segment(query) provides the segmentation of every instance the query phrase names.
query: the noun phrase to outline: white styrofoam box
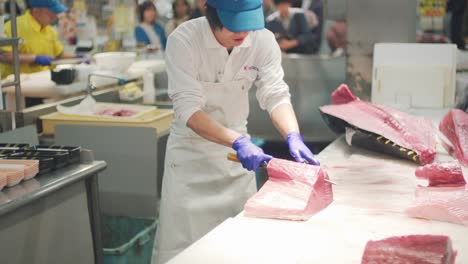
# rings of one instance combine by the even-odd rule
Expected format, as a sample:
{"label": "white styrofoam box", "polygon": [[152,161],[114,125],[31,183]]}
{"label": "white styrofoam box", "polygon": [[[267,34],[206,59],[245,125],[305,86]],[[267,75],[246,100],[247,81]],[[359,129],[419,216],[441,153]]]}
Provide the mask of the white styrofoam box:
{"label": "white styrofoam box", "polygon": [[457,50],[455,45],[449,44],[431,44],[384,43],[380,44],[376,44],[374,50],[374,58],[372,88],[372,94],[371,99],[374,103],[393,106],[397,105],[409,108],[438,108],[453,107],[455,101],[456,69],[456,62]]}

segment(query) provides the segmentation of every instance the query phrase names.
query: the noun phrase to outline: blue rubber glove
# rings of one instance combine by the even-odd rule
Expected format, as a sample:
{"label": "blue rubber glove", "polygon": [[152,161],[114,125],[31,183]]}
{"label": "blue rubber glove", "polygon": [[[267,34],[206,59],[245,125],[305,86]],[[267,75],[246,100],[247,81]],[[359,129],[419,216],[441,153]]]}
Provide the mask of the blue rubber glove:
{"label": "blue rubber glove", "polygon": [[243,167],[248,170],[252,171],[256,171],[264,161],[269,162],[273,157],[264,153],[263,150],[251,142],[249,138],[245,136],[241,136],[235,140],[232,146],[235,151],[236,149],[237,156],[241,162]]}
{"label": "blue rubber glove", "polygon": [[319,161],[317,160],[312,152],[304,143],[302,137],[299,132],[290,132],[287,136],[286,140],[289,147],[289,151],[292,156],[297,162],[302,162],[300,163],[307,162],[313,165],[320,165]]}
{"label": "blue rubber glove", "polygon": [[36,64],[46,66],[50,66],[53,60],[51,56],[45,55],[36,55],[34,62]]}

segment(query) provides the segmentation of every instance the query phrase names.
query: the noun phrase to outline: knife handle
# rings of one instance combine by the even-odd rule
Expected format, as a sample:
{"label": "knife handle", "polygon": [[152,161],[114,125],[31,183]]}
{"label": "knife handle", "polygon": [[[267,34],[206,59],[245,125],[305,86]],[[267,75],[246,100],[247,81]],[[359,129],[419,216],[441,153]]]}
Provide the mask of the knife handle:
{"label": "knife handle", "polygon": [[235,153],[228,153],[227,158],[227,159],[231,161],[240,163],[240,161]]}

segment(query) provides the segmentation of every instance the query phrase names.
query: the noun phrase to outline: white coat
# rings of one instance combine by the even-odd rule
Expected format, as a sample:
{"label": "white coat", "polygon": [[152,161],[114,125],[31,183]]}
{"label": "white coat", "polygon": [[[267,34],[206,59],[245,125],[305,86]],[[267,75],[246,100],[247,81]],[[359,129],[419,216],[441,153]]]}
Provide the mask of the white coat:
{"label": "white coat", "polygon": [[161,264],[166,262],[226,219],[240,213],[246,201],[255,191],[255,178],[253,173],[249,173],[238,164],[229,161],[225,158],[232,149],[205,140],[185,125],[196,111],[203,111],[223,125],[242,134],[247,134],[246,124],[249,111],[248,92],[254,83],[257,88],[256,95],[261,108],[270,112],[282,103],[290,104],[289,88],[283,80],[284,74],[281,65],[281,52],[272,33],[267,29],[251,32],[241,45],[234,48],[230,54],[215,38],[206,18],[202,17],[182,23],[169,37],[166,51],[169,82],[169,95],[173,102],[176,117],[172,125],[167,147],[160,211],[160,221],[157,231],[153,261]]}

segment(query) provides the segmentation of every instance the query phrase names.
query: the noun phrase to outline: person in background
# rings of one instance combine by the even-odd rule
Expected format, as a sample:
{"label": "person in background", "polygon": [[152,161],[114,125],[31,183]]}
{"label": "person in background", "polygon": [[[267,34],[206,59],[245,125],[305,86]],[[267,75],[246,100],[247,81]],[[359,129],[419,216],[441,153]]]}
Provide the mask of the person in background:
{"label": "person in background", "polygon": [[170,20],[166,25],[166,33],[168,37],[180,24],[190,19],[189,13],[190,14],[191,13],[190,6],[189,2],[186,0],[175,0],[172,5],[173,13],[173,19]]}
{"label": "person in background", "polygon": [[[75,56],[68,54],[64,54],[64,48],[58,37],[57,33],[51,25],[57,20],[57,15],[68,10],[57,0],[29,0],[29,6],[24,15],[17,17],[17,35],[23,39],[23,43],[19,45],[20,73],[32,73],[51,69],[51,65],[54,59],[65,58],[71,58]],[[12,47],[1,47],[0,62],[1,75],[3,79],[14,72],[12,64],[13,60],[12,51]],[[5,24],[5,33],[8,38],[12,36],[10,21]]]}
{"label": "person in background", "polygon": [[465,11],[467,7],[467,0],[448,0],[447,5],[447,12],[451,12],[452,16],[450,26],[450,32],[451,36],[450,37],[453,43],[457,45],[458,49],[464,50],[466,49],[465,44],[463,37],[463,20]]}
{"label": "person in background", "polygon": [[59,34],[64,41],[68,42],[68,44],[72,45],[76,44],[77,40],[76,36],[77,32],[76,26],[77,24],[77,18],[75,13],[71,12],[63,12],[65,13],[61,13],[58,17],[59,21],[58,22],[58,26]]}
{"label": "person in background", "polygon": [[324,24],[323,4],[323,0],[302,0],[302,8],[305,12],[306,17],[309,23],[309,26],[311,30],[311,34],[313,39],[313,45],[316,45],[311,49],[313,49],[313,53],[317,53],[320,48],[322,40],[322,36]]}
{"label": "person in background", "polygon": [[275,12],[275,8],[273,0],[263,0],[263,9],[264,17],[266,18],[271,15],[271,14]]}
{"label": "person in background", "polygon": [[164,28],[160,24],[156,22],[157,14],[157,10],[153,2],[149,1],[144,1],[139,7],[139,18],[141,23],[135,29],[135,35],[137,42],[139,46],[147,46],[151,45],[155,49],[160,49],[165,50],[166,46],[166,34]]}
{"label": "person in background", "polygon": [[332,52],[332,56],[334,57],[338,57],[343,55],[345,51],[347,38],[346,36],[347,32],[347,26],[345,21],[343,20],[337,20],[339,21],[335,21],[333,25],[328,30],[326,35],[329,46]]}
{"label": "person in background", "polygon": [[292,0],[274,0],[275,4],[278,10],[266,19],[266,28],[273,32],[277,40],[282,51],[288,53],[292,53],[311,54],[315,51],[314,46],[314,40],[303,10],[298,8],[292,8]]}
{"label": "person in background", "polygon": [[205,16],[206,11],[205,7],[206,3],[206,0],[196,0],[196,7],[192,14],[191,15],[191,19],[197,18],[200,17]]}

